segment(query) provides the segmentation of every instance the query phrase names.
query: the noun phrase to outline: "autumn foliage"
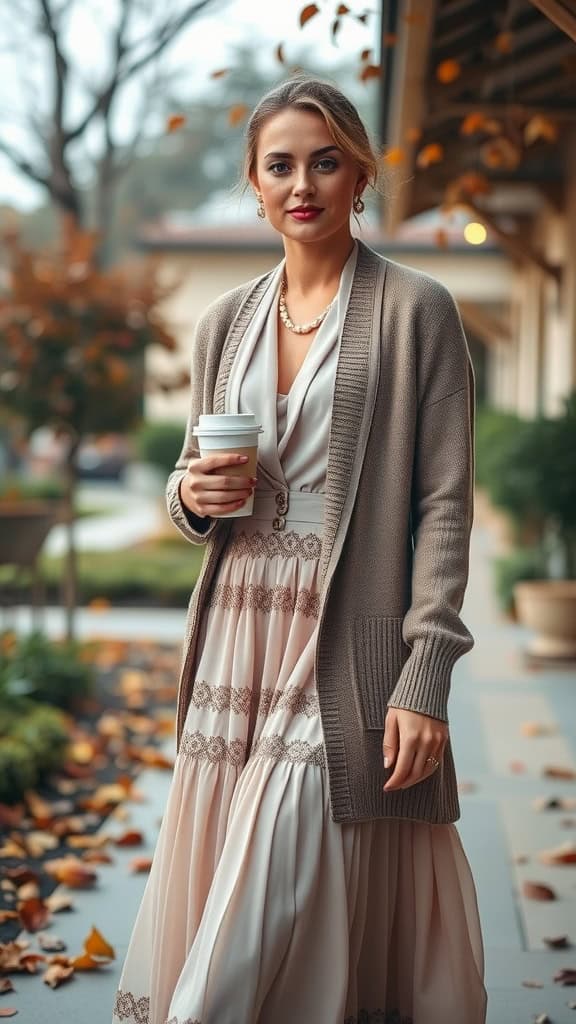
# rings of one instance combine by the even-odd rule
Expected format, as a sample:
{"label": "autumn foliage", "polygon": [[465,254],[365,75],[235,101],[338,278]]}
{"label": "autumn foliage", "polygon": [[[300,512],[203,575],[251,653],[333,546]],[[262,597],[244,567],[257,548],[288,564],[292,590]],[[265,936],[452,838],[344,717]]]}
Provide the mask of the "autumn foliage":
{"label": "autumn foliage", "polygon": [[140,414],[143,383],[143,355],[153,344],[171,351],[177,346],[157,306],[166,293],[160,288],[153,265],[144,263],[136,268],[99,269],[95,256],[97,240],[93,234],[70,230],[55,251],[38,253],[26,249],[15,236],[4,238],[4,248],[7,259],[7,278],[0,300],[0,408],[24,421],[29,432],[41,426],[49,426],[76,439],[88,434],[125,430],[132,427]]}

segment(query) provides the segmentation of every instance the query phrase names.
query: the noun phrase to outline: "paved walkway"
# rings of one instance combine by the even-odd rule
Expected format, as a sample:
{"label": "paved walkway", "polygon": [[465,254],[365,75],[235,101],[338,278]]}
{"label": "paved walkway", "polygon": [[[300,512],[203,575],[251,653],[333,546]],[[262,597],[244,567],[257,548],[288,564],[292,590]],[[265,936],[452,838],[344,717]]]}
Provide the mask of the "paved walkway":
{"label": "paved walkway", "polygon": [[[530,1024],[538,1014],[547,1013],[553,1024],[576,1024],[576,1012],[566,1005],[576,998],[576,988],[562,988],[551,980],[558,969],[576,965],[576,866],[546,867],[537,860],[536,853],[576,838],[576,812],[537,811],[532,804],[536,797],[576,797],[576,783],[543,778],[542,769],[546,763],[576,768],[576,671],[530,671],[523,664],[522,649],[527,637],[519,626],[502,622],[492,596],[489,561],[495,546],[490,536],[478,525],[473,536],[471,580],[463,614],[477,641],[474,650],[457,664],[450,705],[451,728],[462,795],[462,816],[458,825],[476,880],[485,941],[489,1000],[488,1024]],[[52,928],[76,950],[93,922],[116,948],[118,960],[113,968],[91,975],[85,974],[53,993],[35,979],[16,979],[18,995],[3,998],[19,1008],[21,1024],[107,1024],[120,967],[145,879],[130,874],[127,866],[135,851],[120,852],[115,866],[100,868],[101,883],[98,891],[76,894],[78,912],[57,917]],[[81,635],[123,631],[128,635],[181,636],[183,612],[115,611],[101,615],[81,613]],[[166,773],[146,772],[139,782],[148,802],[133,805],[131,824],[144,830],[151,851],[169,782]],[[555,902],[528,901],[520,894],[523,879],[551,884],[559,895]],[[542,942],[542,937],[569,934],[575,948],[550,952]],[[549,727],[546,735],[527,737],[521,729],[526,721]],[[540,982],[543,988],[523,988],[522,981]],[[561,823],[571,819],[571,829]],[[446,1024],[467,1024],[456,1020]]]}

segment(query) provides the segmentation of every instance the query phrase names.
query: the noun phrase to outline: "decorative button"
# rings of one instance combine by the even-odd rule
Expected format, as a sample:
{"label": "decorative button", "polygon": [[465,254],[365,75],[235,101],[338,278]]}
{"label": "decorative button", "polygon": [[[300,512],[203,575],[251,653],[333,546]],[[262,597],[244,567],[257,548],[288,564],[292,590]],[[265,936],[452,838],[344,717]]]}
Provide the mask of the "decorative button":
{"label": "decorative button", "polygon": [[273,529],[277,531],[281,531],[285,529],[286,521],[285,517],[276,517],[273,521]]}
{"label": "decorative button", "polygon": [[287,492],[281,491],[275,494],[276,508],[279,516],[283,516],[288,510],[288,496]]}

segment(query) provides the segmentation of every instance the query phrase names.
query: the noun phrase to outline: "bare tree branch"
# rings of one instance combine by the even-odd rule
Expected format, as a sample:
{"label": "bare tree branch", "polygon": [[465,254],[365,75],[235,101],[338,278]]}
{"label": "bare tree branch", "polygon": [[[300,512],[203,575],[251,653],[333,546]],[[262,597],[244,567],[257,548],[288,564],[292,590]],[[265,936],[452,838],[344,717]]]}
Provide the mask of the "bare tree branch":
{"label": "bare tree branch", "polygon": [[26,158],[21,155],[8,144],[4,140],[0,139],[0,152],[4,154],[12,162],[15,167],[28,177],[47,188],[49,188],[49,178],[30,163]]}
{"label": "bare tree branch", "polygon": [[[65,133],[65,145],[82,135],[90,123],[108,107],[119,85],[124,83],[149,64],[160,55],[184,28],[205,8],[211,4],[213,0],[197,0],[197,2],[188,6],[179,16],[167,20],[154,34],[154,42],[146,52],[124,68],[121,67],[122,59],[116,63],[107,86],[98,94],[92,107],[74,128]],[[135,52],[142,43],[123,48],[122,58]],[[123,19],[126,5],[131,0],[123,0]]]}
{"label": "bare tree branch", "polygon": [[38,0],[42,14],[42,21],[46,34],[50,41],[53,54],[54,66],[55,97],[54,102],[54,125],[56,133],[61,140],[63,132],[63,119],[65,90],[68,72],[68,64],[62,50],[54,16],[49,0]]}

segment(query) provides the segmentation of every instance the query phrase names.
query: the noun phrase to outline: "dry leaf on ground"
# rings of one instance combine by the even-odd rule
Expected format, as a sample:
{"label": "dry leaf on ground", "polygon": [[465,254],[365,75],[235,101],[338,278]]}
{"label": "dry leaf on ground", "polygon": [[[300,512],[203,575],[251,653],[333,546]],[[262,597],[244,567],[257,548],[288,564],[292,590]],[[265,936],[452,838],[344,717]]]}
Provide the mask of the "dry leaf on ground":
{"label": "dry leaf on ground", "polygon": [[43,977],[43,981],[52,988],[56,988],[64,982],[70,979],[74,973],[74,966],[56,963],[49,966]]}
{"label": "dry leaf on ground", "polygon": [[19,1011],[14,1008],[9,1008],[0,1008],[0,1017],[5,1018],[12,1017],[16,1015]]}
{"label": "dry leaf on ground", "polygon": [[541,851],[538,855],[538,860],[542,863],[552,865],[576,865],[576,844],[572,842],[567,842],[551,850]]}
{"label": "dry leaf on ground", "polygon": [[524,881],[522,888],[523,894],[526,898],[543,901],[549,901],[554,900],[557,898],[554,890],[550,887],[541,883],[538,883],[530,881]]}
{"label": "dry leaf on ground", "polygon": [[62,939],[55,935],[50,933],[41,932],[37,936],[39,947],[45,952],[60,952],[66,950],[66,944]]}
{"label": "dry leaf on ground", "polygon": [[567,935],[561,935],[563,936],[543,937],[542,942],[548,947],[552,949],[563,949],[571,947],[571,943]]}
{"label": "dry leaf on ground", "polygon": [[28,932],[35,932],[45,927],[50,918],[50,910],[46,905],[44,901],[38,898],[31,898],[23,901],[18,907],[19,916],[23,926]]}
{"label": "dry leaf on ground", "polygon": [[0,994],[6,994],[10,992],[14,991],[14,986],[10,978],[2,978],[0,981]]}
{"label": "dry leaf on ground", "polygon": [[556,972],[553,979],[555,983],[559,983],[563,986],[572,986],[576,985],[576,968],[563,968]]}
{"label": "dry leaf on ground", "polygon": [[543,767],[542,774],[546,777],[569,781],[576,780],[576,770],[573,769],[566,766],[548,765]]}

